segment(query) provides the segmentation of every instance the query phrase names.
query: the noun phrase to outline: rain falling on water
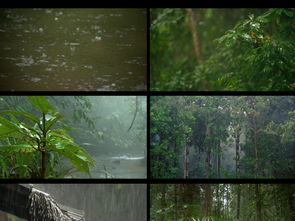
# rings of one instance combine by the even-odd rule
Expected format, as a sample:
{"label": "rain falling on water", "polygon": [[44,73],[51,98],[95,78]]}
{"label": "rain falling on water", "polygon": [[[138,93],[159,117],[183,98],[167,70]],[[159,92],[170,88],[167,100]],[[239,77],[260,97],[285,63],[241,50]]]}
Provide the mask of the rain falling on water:
{"label": "rain falling on water", "polygon": [[0,9],[1,18],[0,27],[0,89],[7,91],[56,91],[142,91],[146,90],[146,71],[147,67],[146,60],[146,9]]}

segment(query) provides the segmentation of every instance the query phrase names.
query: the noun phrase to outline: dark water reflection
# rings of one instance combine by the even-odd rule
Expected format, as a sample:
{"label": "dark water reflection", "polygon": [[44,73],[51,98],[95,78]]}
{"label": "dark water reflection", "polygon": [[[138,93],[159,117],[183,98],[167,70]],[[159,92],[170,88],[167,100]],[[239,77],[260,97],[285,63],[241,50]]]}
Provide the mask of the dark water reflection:
{"label": "dark water reflection", "polygon": [[0,9],[0,90],[10,91],[29,90],[45,91],[49,90],[90,91],[121,91],[128,90],[133,91],[146,90],[147,72],[147,65],[146,61],[147,45],[146,9]]}

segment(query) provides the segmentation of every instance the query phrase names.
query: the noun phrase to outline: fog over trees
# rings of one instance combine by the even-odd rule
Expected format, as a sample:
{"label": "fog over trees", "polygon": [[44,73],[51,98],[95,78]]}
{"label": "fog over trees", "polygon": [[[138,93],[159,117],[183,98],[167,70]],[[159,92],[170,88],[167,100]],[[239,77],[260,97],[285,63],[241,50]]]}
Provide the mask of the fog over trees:
{"label": "fog over trees", "polygon": [[151,142],[151,177],[156,178],[295,178],[295,152],[294,147],[295,143],[295,98],[290,96],[167,96],[151,97],[151,132],[150,136]]}
{"label": "fog over trees", "polygon": [[151,220],[154,221],[213,221],[247,221],[251,220],[260,221],[293,221],[295,218],[294,204],[295,200],[295,188],[294,184],[152,184],[150,188],[151,194]]}

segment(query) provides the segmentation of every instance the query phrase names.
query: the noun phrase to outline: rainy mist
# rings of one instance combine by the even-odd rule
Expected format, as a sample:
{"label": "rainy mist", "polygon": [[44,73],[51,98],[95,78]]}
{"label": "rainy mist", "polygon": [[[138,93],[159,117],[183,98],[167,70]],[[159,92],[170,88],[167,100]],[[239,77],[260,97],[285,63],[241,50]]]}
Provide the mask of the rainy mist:
{"label": "rainy mist", "polygon": [[0,174],[1,178],[146,178],[146,137],[146,96],[140,96],[15,96],[1,96],[0,101],[0,136],[1,156]]}

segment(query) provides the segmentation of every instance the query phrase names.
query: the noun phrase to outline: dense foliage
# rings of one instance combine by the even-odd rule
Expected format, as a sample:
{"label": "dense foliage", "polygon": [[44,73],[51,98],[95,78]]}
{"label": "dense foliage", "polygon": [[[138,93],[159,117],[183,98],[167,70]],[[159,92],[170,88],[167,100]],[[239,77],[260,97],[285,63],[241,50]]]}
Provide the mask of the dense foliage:
{"label": "dense foliage", "polygon": [[158,221],[227,221],[292,221],[295,219],[294,204],[295,188],[294,184],[151,184],[151,221]]}
{"label": "dense foliage", "polygon": [[150,136],[151,142],[151,178],[198,178],[202,177],[211,178],[295,178],[295,162],[295,99],[291,96],[159,96],[151,98],[151,132]]}
{"label": "dense foliage", "polygon": [[295,8],[265,9],[179,9],[151,9],[151,90],[206,90],[279,91],[294,90],[295,58],[295,47],[294,43],[295,35]]}

